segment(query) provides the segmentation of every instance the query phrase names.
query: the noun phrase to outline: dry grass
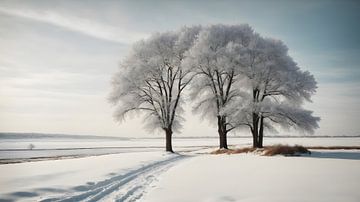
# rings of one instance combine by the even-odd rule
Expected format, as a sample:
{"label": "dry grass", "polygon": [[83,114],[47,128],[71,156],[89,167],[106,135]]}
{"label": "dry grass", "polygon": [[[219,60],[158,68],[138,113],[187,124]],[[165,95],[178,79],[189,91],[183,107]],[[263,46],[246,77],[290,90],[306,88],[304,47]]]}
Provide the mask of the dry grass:
{"label": "dry grass", "polygon": [[270,156],[279,155],[292,156],[302,154],[311,154],[311,152],[306,148],[302,146],[298,145],[293,146],[285,145],[276,145],[272,146],[266,147],[263,153],[264,156]]}
{"label": "dry grass", "polygon": [[209,153],[212,154],[231,154],[229,153],[233,150],[229,149],[218,149]]}
{"label": "dry grass", "polygon": [[283,145],[275,145],[271,146],[267,146],[263,148],[258,148],[248,147],[236,149],[219,149],[212,152],[210,153],[213,154],[232,154],[247,153],[251,152],[252,153],[257,153],[266,156],[282,155],[287,156],[292,156],[299,155],[305,153],[310,154],[311,152],[306,148],[302,146],[298,145],[293,146]]}
{"label": "dry grass", "polygon": [[245,148],[235,149],[230,151],[230,154],[234,154],[245,153],[254,152],[254,151],[259,149],[251,147],[247,147]]}
{"label": "dry grass", "polygon": [[250,147],[244,147],[246,148],[232,149],[218,149],[214,151],[213,151],[209,154],[235,154],[246,153],[253,152],[257,150],[262,150],[262,149]]}
{"label": "dry grass", "polygon": [[237,154],[242,153],[255,152],[253,151],[258,150],[257,148],[247,147],[243,148],[235,149],[218,149],[214,151],[213,151],[209,154]]}

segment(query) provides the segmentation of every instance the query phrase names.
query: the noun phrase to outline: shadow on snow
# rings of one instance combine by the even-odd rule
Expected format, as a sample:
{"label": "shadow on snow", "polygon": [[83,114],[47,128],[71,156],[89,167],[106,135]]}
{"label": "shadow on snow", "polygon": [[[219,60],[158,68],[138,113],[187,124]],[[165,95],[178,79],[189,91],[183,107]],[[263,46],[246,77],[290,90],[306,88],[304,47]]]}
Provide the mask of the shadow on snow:
{"label": "shadow on snow", "polygon": [[360,151],[358,150],[354,151],[354,150],[352,151],[311,151],[311,155],[304,155],[301,157],[317,158],[332,159],[336,159],[355,160],[360,160]]}

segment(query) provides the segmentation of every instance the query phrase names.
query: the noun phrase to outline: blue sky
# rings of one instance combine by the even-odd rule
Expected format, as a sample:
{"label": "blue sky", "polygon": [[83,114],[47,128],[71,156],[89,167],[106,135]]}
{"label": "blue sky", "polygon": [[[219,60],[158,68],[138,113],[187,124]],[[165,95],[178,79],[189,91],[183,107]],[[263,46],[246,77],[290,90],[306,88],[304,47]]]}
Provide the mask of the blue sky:
{"label": "blue sky", "polygon": [[[120,125],[114,122],[112,118],[113,108],[107,103],[106,98],[110,90],[110,80],[113,73],[117,71],[118,65],[130,49],[132,43],[157,32],[177,29],[185,25],[205,25],[217,23],[232,24],[248,23],[258,32],[264,36],[281,39],[289,46],[290,54],[302,68],[314,74],[318,82],[318,92],[313,98],[313,102],[305,105],[322,118],[320,128],[315,133],[319,135],[360,135],[360,127],[357,123],[360,110],[360,22],[360,5],[359,1],[320,1],[152,1],[8,1],[0,0],[0,131],[60,133],[106,135],[137,136],[147,135],[147,131],[140,129],[141,119],[134,118]],[[216,130],[205,121],[198,124],[198,118],[186,113],[187,120],[182,135],[216,135]],[[294,133],[287,131],[283,133]]]}

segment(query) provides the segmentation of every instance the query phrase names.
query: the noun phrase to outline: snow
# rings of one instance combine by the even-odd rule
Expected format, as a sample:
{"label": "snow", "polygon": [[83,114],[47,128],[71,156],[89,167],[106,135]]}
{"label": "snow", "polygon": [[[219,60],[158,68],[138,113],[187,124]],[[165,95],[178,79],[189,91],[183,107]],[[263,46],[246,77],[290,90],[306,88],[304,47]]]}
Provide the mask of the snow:
{"label": "snow", "polygon": [[[158,139],[137,139],[115,140],[110,141],[101,139],[96,140],[92,139],[80,139],[82,140],[71,138],[67,139],[45,138],[40,139],[38,138],[29,139],[1,139],[0,144],[0,161],[6,159],[16,159],[31,158],[46,157],[69,156],[80,156],[99,155],[117,153],[139,152],[158,151],[162,151],[164,146],[164,140],[160,138]],[[266,137],[264,145],[281,144],[286,143],[290,145],[299,144],[305,146],[360,146],[360,137],[346,138],[328,138],[308,137],[286,138]],[[215,138],[174,138],[173,142],[174,150],[177,151],[183,151],[199,149],[210,147],[216,148],[218,145],[218,138],[214,137]],[[238,147],[247,146],[251,146],[252,138],[244,137],[233,137],[229,136],[228,141],[229,145]],[[31,143],[36,146],[33,150],[29,150],[28,147]]]}
{"label": "snow", "polygon": [[355,202],[360,200],[360,194],[359,190],[360,184],[360,153],[356,151],[356,160],[342,159],[342,153],[338,151],[337,158],[318,158],[318,156],[294,157],[283,157],[281,156],[269,157],[258,156],[250,154],[230,155],[205,155],[190,159],[171,169],[163,175],[157,186],[150,191],[142,201],[152,202],[173,201],[171,202],[192,201],[203,202],[224,201],[232,201],[253,202],[272,201],[276,202],[285,201],[297,201],[301,202],[308,201],[321,202],[340,201]]}
{"label": "snow", "polygon": [[[155,138],[151,139],[141,138],[137,139],[115,140],[110,141],[101,139],[94,140],[86,139],[77,139],[73,138],[65,139],[58,139],[54,138],[50,139],[45,138],[41,139],[37,138],[31,139],[30,138],[24,139],[10,139],[2,138],[0,142],[0,151],[12,149],[28,149],[29,144],[34,144],[36,149],[55,149],[78,148],[92,148],[99,147],[103,148],[116,147],[125,147],[129,148],[140,147],[163,147],[165,143],[163,138]],[[265,137],[264,144],[269,144],[284,143],[293,145],[294,144],[300,144],[306,146],[356,146],[360,145],[360,137],[315,137],[309,136],[307,137]],[[200,138],[175,138],[173,140],[173,146],[176,147],[201,146],[218,146],[218,137]],[[251,145],[252,141],[252,137],[241,137],[229,135],[228,142],[231,145]]]}
{"label": "snow", "polygon": [[[170,154],[163,151],[164,139],[156,139],[92,140],[60,139],[28,139],[14,140],[4,139],[0,142],[0,200],[33,201],[49,200],[88,201],[239,201],[360,201],[360,194],[356,188],[360,187],[360,150],[313,150],[311,156],[293,157],[264,157],[252,154],[224,155],[211,155],[207,153],[217,148],[218,138],[175,138],[173,142],[174,148],[180,154]],[[280,143],[293,145],[300,144],[307,146],[360,146],[360,138],[265,138],[265,144],[273,144]],[[248,146],[252,143],[250,138],[229,138],[229,144],[239,147]],[[6,164],[1,164],[5,160],[12,160],[22,158],[24,163]],[[32,142],[36,147],[32,151],[23,148]],[[32,161],[34,156],[50,157],[37,161]],[[60,158],[67,155],[71,155],[69,159]]]}
{"label": "snow", "polygon": [[[28,198],[31,201],[37,201],[49,198],[57,198],[62,199],[73,198],[76,202],[76,197],[82,196],[90,190],[93,195],[95,189],[105,189],[112,185],[123,180],[130,181],[129,177],[140,174],[145,170],[150,170],[159,167],[159,164],[165,165],[183,156],[167,154],[163,152],[147,152],[145,153],[136,153],[116,154],[83,158],[71,159],[52,161],[31,162],[25,163],[0,165],[0,169],[1,195],[8,199],[24,200]],[[100,190],[98,196],[103,196]],[[144,180],[138,183],[141,184]]]}

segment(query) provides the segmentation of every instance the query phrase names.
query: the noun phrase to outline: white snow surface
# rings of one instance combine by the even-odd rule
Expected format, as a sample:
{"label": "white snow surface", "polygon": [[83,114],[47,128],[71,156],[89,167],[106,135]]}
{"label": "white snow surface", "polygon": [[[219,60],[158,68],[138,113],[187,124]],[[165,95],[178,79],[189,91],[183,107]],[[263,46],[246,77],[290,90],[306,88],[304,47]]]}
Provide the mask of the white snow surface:
{"label": "white snow surface", "polygon": [[[21,159],[53,157],[63,156],[67,157],[76,156],[74,157],[121,153],[159,151],[163,151],[165,143],[163,139],[137,139],[115,140],[110,141],[101,139],[67,139],[45,138],[35,139],[0,139],[0,161],[8,159]],[[267,137],[264,141],[264,145],[281,144],[287,144],[292,145],[299,144],[305,146],[360,146],[360,137],[344,138],[328,138],[306,137],[285,138]],[[210,147],[216,148],[218,145],[218,138],[214,137],[215,138],[174,138],[173,143],[174,150],[179,152],[188,151]],[[252,138],[242,137],[230,137],[228,139],[228,144],[232,147],[236,147],[251,146]],[[28,147],[31,143],[36,147],[32,150],[29,150]]]}
{"label": "white snow surface", "polygon": [[[126,199],[129,201],[140,196],[134,193],[138,190],[141,197],[144,190],[144,186],[152,181],[154,177],[158,172],[162,172],[173,163],[186,157],[181,155],[174,154],[170,154],[163,152],[140,152],[134,153],[114,154],[62,160],[45,161],[10,164],[0,165],[0,175],[0,198],[3,199],[29,201],[39,201],[47,199],[51,201],[89,201],[104,200],[108,194],[112,193],[114,196],[111,200],[116,199],[116,197],[123,197],[122,202]],[[130,196],[124,196],[130,192],[134,192]],[[136,180],[136,183],[131,182]]]}
{"label": "white snow surface", "polygon": [[249,154],[227,155],[204,155],[193,158],[177,166],[172,168],[162,176],[162,180],[158,183],[157,187],[152,189],[143,199],[143,201],[154,202],[161,202],[170,201],[174,202],[189,201],[205,202],[224,201],[259,202],[269,201],[276,202],[288,201],[295,202],[303,202],[307,201],[320,202],[342,201],[353,202],[360,201],[360,194],[359,190],[360,184],[360,153],[356,151],[358,160],[342,159],[342,155],[340,151],[336,158],[320,158],[318,152],[315,156],[297,157],[286,157],[280,156],[268,157]]}
{"label": "white snow surface", "polygon": [[[92,148],[101,147],[105,148],[118,147],[161,147],[165,146],[164,139],[160,138],[148,139],[144,138],[120,140],[110,140],[94,139],[55,139],[57,138],[49,139],[45,138],[37,139],[32,139],[0,139],[0,150],[15,149],[28,149],[29,144],[34,144],[36,149],[51,149]],[[288,144],[292,145],[297,144],[308,146],[360,146],[360,137],[309,137],[265,137],[264,142],[265,145],[280,144]],[[218,140],[217,136],[212,138],[173,138],[173,146],[176,147],[203,146],[218,146]],[[228,144],[238,146],[250,146],[252,141],[250,137],[238,137],[228,136]]]}
{"label": "white snow surface", "polygon": [[[296,157],[285,157],[281,156],[267,157],[251,154],[223,155],[211,155],[206,153],[215,149],[218,142],[217,138],[174,139],[174,149],[179,154],[170,154],[163,151],[164,139],[141,139],[110,141],[73,141],[35,140],[0,141],[0,159],[33,158],[32,152],[37,152],[45,157],[56,157],[39,161],[10,164],[0,164],[0,201],[148,201],[152,202],[171,201],[207,202],[218,201],[300,201],[342,201],[360,201],[360,154],[360,150],[314,150],[311,155]],[[298,144],[306,146],[360,146],[360,138],[265,138],[265,144],[273,144],[280,143],[293,145]],[[251,138],[229,138],[229,144],[239,147],[251,144]],[[53,160],[67,154],[66,151],[74,157],[68,159]],[[34,150],[22,149],[30,143],[36,144]],[[80,151],[84,153],[83,158],[76,158]]]}

